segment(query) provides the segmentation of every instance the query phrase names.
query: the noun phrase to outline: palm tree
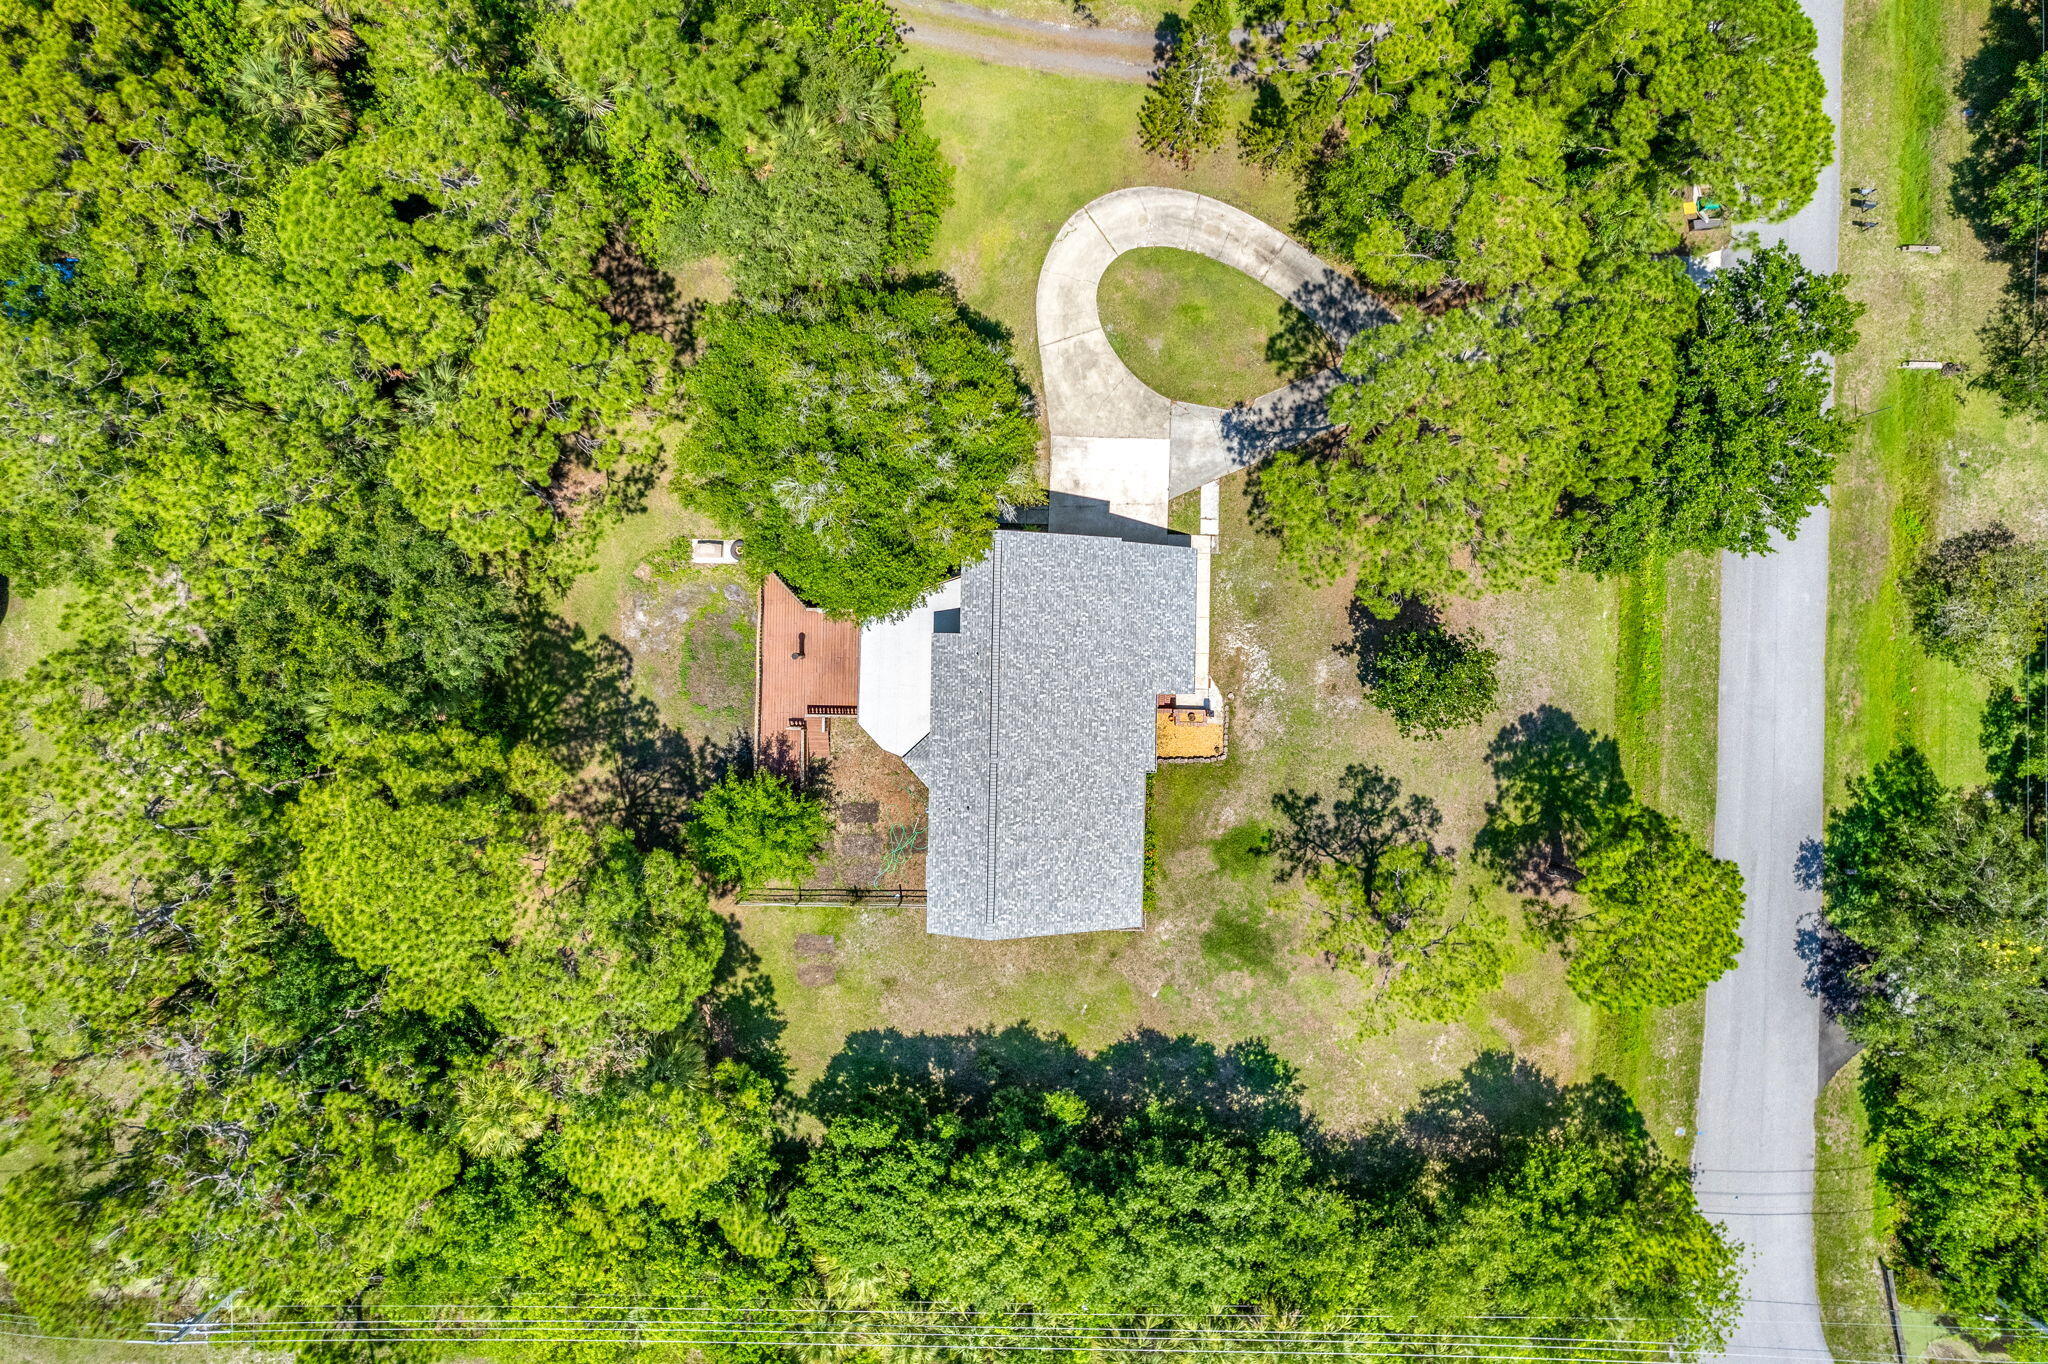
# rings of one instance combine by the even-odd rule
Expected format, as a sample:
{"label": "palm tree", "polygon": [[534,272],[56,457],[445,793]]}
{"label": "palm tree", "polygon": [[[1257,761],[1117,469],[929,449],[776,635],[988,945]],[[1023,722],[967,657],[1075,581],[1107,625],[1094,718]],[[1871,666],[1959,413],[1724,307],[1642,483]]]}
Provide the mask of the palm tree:
{"label": "palm tree", "polygon": [[240,15],[243,24],[266,52],[284,55],[304,55],[320,66],[332,66],[344,60],[359,45],[343,0],[241,0]]}
{"label": "palm tree", "polygon": [[302,153],[321,150],[338,140],[349,127],[350,114],[334,74],[295,57],[266,51],[247,55],[236,66],[232,79],[232,93],[238,104],[252,116],[284,134]]}

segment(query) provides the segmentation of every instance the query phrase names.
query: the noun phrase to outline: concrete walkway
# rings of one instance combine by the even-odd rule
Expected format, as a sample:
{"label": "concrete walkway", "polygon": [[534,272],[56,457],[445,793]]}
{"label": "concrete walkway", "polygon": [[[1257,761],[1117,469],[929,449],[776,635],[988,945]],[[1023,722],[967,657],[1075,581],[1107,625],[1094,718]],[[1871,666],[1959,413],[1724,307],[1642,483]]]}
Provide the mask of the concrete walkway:
{"label": "concrete walkway", "polygon": [[1145,386],[1118,358],[1102,326],[1097,299],[1099,284],[1110,263],[1127,250],[1164,246],[1198,253],[1243,272],[1289,300],[1341,346],[1359,331],[1392,316],[1344,275],[1278,229],[1221,201],[1185,190],[1142,187],[1115,191],[1086,204],[1063,225],[1046,257],[1039,282],[1036,308],[1046,410],[1052,437],[1050,527],[1056,531],[1148,538],[1164,533],[1168,500],[1250,465],[1267,454],[1327,429],[1326,399],[1341,377],[1331,369],[1229,409],[1175,401]]}

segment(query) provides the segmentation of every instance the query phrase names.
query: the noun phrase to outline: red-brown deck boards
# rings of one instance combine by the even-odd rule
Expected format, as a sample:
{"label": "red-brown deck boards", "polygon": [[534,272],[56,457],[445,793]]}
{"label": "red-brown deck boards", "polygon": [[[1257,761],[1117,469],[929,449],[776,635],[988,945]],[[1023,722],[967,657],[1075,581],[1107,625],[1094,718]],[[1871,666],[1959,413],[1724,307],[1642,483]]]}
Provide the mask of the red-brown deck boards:
{"label": "red-brown deck boards", "polygon": [[858,703],[860,634],[857,625],[828,618],[820,611],[804,605],[778,576],[770,574],[762,585],[757,669],[756,744],[761,761],[800,779],[808,775],[808,765],[829,756],[829,720],[817,708],[851,713]]}

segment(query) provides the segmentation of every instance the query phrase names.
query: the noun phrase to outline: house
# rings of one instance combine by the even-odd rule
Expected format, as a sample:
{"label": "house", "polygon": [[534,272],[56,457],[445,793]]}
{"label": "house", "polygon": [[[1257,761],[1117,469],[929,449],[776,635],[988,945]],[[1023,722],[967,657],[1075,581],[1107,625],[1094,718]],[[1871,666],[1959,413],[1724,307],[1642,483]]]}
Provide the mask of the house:
{"label": "house", "polygon": [[1197,554],[1191,546],[1052,532],[997,531],[989,554],[900,620],[871,624],[863,632],[860,662],[861,724],[882,747],[900,754],[928,789],[927,930],[937,934],[991,940],[1142,926],[1146,779],[1155,767],[1158,697],[1189,692],[1195,683]]}

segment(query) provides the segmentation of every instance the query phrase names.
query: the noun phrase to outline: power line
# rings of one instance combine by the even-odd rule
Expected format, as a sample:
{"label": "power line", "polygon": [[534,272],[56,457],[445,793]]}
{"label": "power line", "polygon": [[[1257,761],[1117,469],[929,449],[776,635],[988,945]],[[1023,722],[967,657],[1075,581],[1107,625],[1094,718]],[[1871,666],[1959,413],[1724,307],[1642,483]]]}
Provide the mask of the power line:
{"label": "power line", "polygon": [[[339,1311],[333,1316],[218,1320],[226,1301],[200,1318],[147,1324],[152,1334],[131,1344],[242,1343],[282,1346],[340,1342],[360,1344],[435,1340],[487,1340],[526,1344],[627,1343],[642,1345],[778,1345],[841,1349],[955,1349],[1000,1353],[1099,1351],[1154,1354],[1328,1357],[1368,1360],[1461,1360],[1484,1364],[1667,1364],[1677,1354],[1709,1348],[1706,1343],[1669,1338],[1554,1336],[1493,1329],[1440,1332],[1276,1325],[1233,1315],[1192,1322],[1171,1312],[988,1312],[949,1304],[909,1304],[886,1308],[848,1308],[811,1300],[753,1308],[702,1305],[606,1304],[400,1304],[367,1318]],[[1748,1347],[1719,1357],[1763,1364],[1894,1364],[1890,1359],[1850,1359],[1803,1347]],[[56,1340],[105,1340],[107,1336],[52,1333],[24,1314],[0,1314],[0,1336]],[[1468,1314],[1448,1319],[1468,1323],[1549,1322],[1529,1314]],[[1332,1315],[1327,1322],[1385,1320],[1398,1313]],[[1659,1322],[1659,1318],[1582,1318],[1622,1325]],[[2012,1324],[1979,1317],[1980,1328],[2011,1334]],[[1824,1317],[1828,1324],[1876,1327],[1884,1322]],[[2046,1335],[2042,1323],[2028,1321],[2021,1334]],[[1781,1300],[1744,1298],[1749,1304],[1775,1305]]]}

